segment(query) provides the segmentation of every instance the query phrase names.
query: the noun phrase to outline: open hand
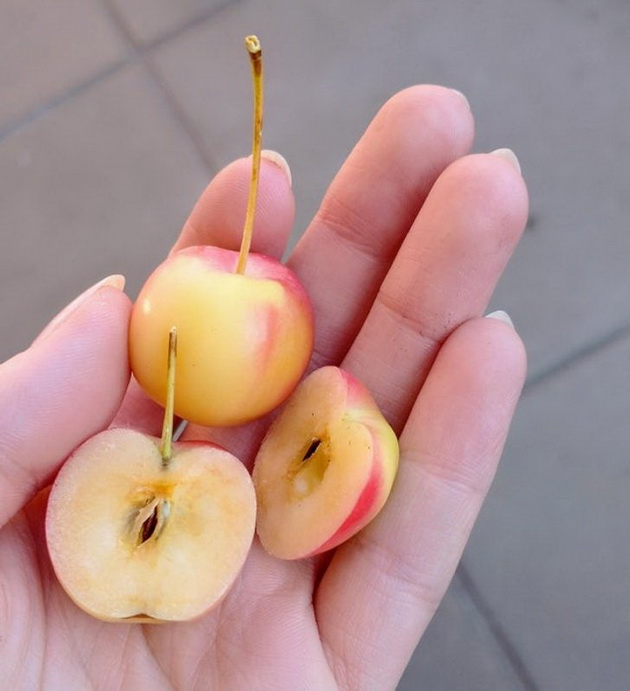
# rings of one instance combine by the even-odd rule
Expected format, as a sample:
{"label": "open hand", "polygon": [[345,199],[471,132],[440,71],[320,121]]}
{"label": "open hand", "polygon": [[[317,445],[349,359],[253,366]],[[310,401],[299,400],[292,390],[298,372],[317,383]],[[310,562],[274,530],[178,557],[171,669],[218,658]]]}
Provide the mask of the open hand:
{"label": "open hand", "polygon": [[[241,575],[225,600],[205,617],[190,623],[155,625],[108,624],[94,620],[78,609],[58,586],[47,556],[43,525],[47,485],[68,454],[85,439],[111,424],[132,426],[160,436],[161,414],[129,380],[126,342],[130,303],[114,284],[94,288],[43,333],[30,348],[0,367],[0,677],[5,688],[102,689],[379,689],[393,689],[448,586],[495,471],[524,378],[525,351],[514,329],[500,319],[480,318],[524,228],[527,212],[527,192],[518,168],[503,155],[467,155],[473,138],[473,118],[463,97],[445,88],[424,86],[403,90],[384,106],[333,181],[319,211],[288,261],[310,294],[316,314],[316,339],[312,368],[333,362],[351,371],[366,384],[400,437],[401,465],[390,499],[378,518],[352,540],[322,558],[286,563],[268,556],[256,540]],[[204,243],[239,248],[250,163],[242,158],[221,171],[206,189],[175,246]],[[263,164],[253,251],[282,255],[293,224],[294,203],[290,183],[282,168],[267,160]],[[236,430],[186,429],[186,438],[211,438],[227,447],[250,467],[266,423],[262,421]]]}

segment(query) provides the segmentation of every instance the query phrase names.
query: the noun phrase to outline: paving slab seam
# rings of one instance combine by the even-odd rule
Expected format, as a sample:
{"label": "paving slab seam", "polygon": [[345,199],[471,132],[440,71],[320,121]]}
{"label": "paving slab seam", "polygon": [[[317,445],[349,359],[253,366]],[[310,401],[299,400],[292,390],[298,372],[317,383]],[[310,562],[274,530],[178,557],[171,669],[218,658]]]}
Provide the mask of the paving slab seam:
{"label": "paving slab seam", "polygon": [[15,121],[0,128],[0,143],[22,129],[59,107],[88,91],[92,88],[112,77],[132,62],[128,59],[122,59],[96,73],[89,78],[77,84],[31,110]]}
{"label": "paving slab seam", "polygon": [[211,8],[199,11],[198,13],[189,19],[165,31],[161,34],[145,43],[133,36],[133,31],[129,29],[126,22],[115,5],[112,0],[101,0],[101,4],[105,7],[106,11],[113,17],[116,24],[119,29],[121,28],[126,38],[128,37],[133,46],[141,53],[152,51],[167,43],[173,39],[177,38],[190,30],[212,19],[228,7],[240,4],[245,0],[224,0]]}
{"label": "paving slab seam", "polygon": [[539,691],[539,687],[534,680],[525,662],[519,653],[517,648],[511,641],[504,628],[499,622],[490,606],[486,603],[464,564],[460,563],[456,574],[463,588],[468,595],[479,616],[484,620],[490,633],[505,657],[512,670],[523,686],[526,691]]}
{"label": "paving slab seam", "polygon": [[597,353],[601,350],[625,338],[630,336],[630,323],[626,323],[601,337],[583,345],[555,363],[551,364],[539,372],[536,373],[527,379],[524,388],[524,394],[525,394],[557,375],[569,369],[575,365]]}
{"label": "paving slab seam", "polygon": [[162,93],[174,116],[188,136],[204,165],[209,175],[212,176],[218,172],[219,166],[218,162],[203,144],[203,137],[182,108],[165,81],[149,55],[144,58],[144,64],[147,71]]}
{"label": "paving slab seam", "polygon": [[[219,13],[227,7],[242,2],[242,0],[226,0],[219,5],[200,13],[188,21],[168,31],[145,44],[141,44],[135,41],[122,20],[116,16],[116,11],[108,0],[101,0],[101,4],[108,13],[122,37],[126,41],[130,56],[117,61],[98,71],[88,78],[81,81],[28,111],[12,122],[0,127],[0,143],[50,112],[97,86],[132,64],[145,61],[152,52],[168,42],[179,37],[191,29],[213,19]],[[162,91],[165,91],[165,87],[158,78],[154,69],[145,62],[145,66]],[[182,113],[177,105],[176,117],[190,135],[188,123],[182,121]],[[207,154],[203,148],[198,152],[207,167]],[[166,93],[169,104],[173,107],[172,95]],[[217,170],[211,166],[210,172]]]}
{"label": "paving slab seam", "polygon": [[[458,568],[457,575],[463,588],[467,593],[474,607],[486,623],[491,634],[502,651],[517,676],[527,691],[538,691],[538,687],[520,654],[491,607],[484,599],[472,577],[462,562]],[[527,393],[555,376],[562,373],[592,356],[607,347],[630,336],[630,322],[615,329],[575,350],[565,357],[529,378],[526,383],[523,393]]]}
{"label": "paving slab seam", "polygon": [[[102,4],[126,45],[132,56],[132,60],[142,63],[150,77],[154,81],[176,120],[191,141],[209,175],[213,175],[217,170],[217,166],[210,155],[202,144],[202,138],[200,134],[183,111],[159,73],[151,59],[151,52],[172,39],[182,34],[211,17],[217,12],[218,8],[213,8],[210,13],[186,23],[181,29],[168,32],[168,38],[161,36],[146,46],[137,40],[132,31],[128,26],[118,8],[109,0],[100,0]],[[225,3],[230,5],[230,0]]]}

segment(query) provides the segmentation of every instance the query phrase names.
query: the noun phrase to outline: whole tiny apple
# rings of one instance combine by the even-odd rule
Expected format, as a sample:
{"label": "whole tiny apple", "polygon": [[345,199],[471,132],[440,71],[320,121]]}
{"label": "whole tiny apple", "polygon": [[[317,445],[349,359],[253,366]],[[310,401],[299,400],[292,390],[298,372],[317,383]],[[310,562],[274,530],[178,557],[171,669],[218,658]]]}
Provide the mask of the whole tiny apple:
{"label": "whole tiny apple", "polygon": [[150,397],[163,405],[165,398],[165,338],[171,325],[177,325],[179,344],[175,414],[190,421],[207,426],[226,426],[242,424],[266,414],[281,403],[296,386],[308,363],[312,351],[313,335],[312,309],[305,291],[292,273],[276,260],[256,254],[249,255],[246,275],[235,273],[239,253],[209,246],[182,249],[157,268],[145,284],[136,300],[131,317],[129,339],[131,368],[137,380]]}
{"label": "whole tiny apple", "polygon": [[313,313],[308,296],[294,274],[276,259],[250,253],[259,175],[262,137],[262,68],[260,43],[256,37],[250,36],[245,39],[251,60],[254,86],[254,130],[252,158],[252,173],[245,224],[239,253],[215,247],[191,247],[172,255],[148,279],[137,298],[131,317],[129,343],[131,368],[138,382],[150,397],[163,405],[165,397],[165,337],[171,325],[177,326],[181,352],[178,367],[178,387],[175,405],[175,414],[192,422],[208,426],[227,426],[243,424],[266,414],[279,405],[294,389],[306,369],[313,347]]}
{"label": "whole tiny apple", "polygon": [[269,553],[282,559],[296,559],[311,556],[337,546],[362,529],[380,511],[390,492],[398,466],[399,450],[397,438],[365,386],[349,373],[331,365],[314,371],[300,384],[268,431],[255,460],[253,475],[258,504],[257,531],[262,544]]}

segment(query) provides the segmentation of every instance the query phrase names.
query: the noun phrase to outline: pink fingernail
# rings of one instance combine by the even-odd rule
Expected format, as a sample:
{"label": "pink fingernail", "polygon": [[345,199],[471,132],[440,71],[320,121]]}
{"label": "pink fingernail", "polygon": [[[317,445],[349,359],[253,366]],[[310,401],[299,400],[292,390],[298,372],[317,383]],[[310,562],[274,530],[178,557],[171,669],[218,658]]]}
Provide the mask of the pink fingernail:
{"label": "pink fingernail", "polygon": [[287,178],[291,187],[292,185],[292,174],[288,163],[284,157],[278,152],[273,150],[266,149],[261,151],[261,158],[262,158],[274,164],[281,169]]}
{"label": "pink fingernail", "polygon": [[500,148],[491,152],[491,154],[499,157],[511,163],[520,174],[521,172],[521,168],[519,160],[514,151],[508,148]]}
{"label": "pink fingernail", "polygon": [[451,91],[454,93],[463,100],[469,109],[470,109],[470,104],[468,99],[465,95],[464,93],[457,89],[451,88]]}
{"label": "pink fingernail", "polygon": [[43,330],[37,338],[37,340],[47,336],[55,330],[73,314],[80,306],[100,289],[104,287],[111,287],[123,291],[125,284],[125,276],[118,274],[114,274],[103,279],[86,290],[73,300],[54,317]]}
{"label": "pink fingernail", "polygon": [[495,319],[503,322],[514,328],[514,325],[508,313],[502,310],[496,310],[486,315],[486,319],[487,318]]}

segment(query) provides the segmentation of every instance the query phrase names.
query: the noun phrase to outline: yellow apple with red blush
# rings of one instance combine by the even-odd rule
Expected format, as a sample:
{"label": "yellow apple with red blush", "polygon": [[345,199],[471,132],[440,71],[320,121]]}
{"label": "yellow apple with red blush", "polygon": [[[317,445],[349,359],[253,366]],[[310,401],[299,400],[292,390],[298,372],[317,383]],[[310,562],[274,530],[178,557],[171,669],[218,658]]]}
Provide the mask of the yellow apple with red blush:
{"label": "yellow apple with red blush", "polygon": [[295,275],[277,259],[258,254],[250,254],[259,177],[262,136],[262,65],[260,44],[256,36],[247,36],[246,43],[251,62],[254,88],[254,129],[252,149],[252,170],[244,228],[239,252],[208,246],[189,247],[172,255],[147,280],[135,303],[130,324],[129,347],[131,368],[138,382],[148,395],[162,405],[165,399],[166,364],[165,353],[166,334],[173,325],[177,328],[179,341],[178,380],[175,413],[185,419],[204,426],[230,426],[244,424],[267,414],[284,401],[298,383],[308,364],[313,346],[313,311],[307,294]]}
{"label": "yellow apple with red blush", "polygon": [[293,273],[276,259],[257,254],[249,254],[245,275],[235,272],[239,253],[211,246],[196,246],[179,251],[157,268],[144,285],[135,303],[131,318],[129,339],[131,368],[137,380],[150,397],[162,404],[165,399],[166,364],[166,337],[171,326],[177,326],[179,347],[175,414],[195,423],[210,426],[229,426],[242,424],[262,416],[278,406],[295,388],[309,362],[313,345],[313,314],[308,295]]}
{"label": "yellow apple with red blush", "polygon": [[399,450],[397,437],[366,387],[349,373],[332,365],[314,371],[300,384],[270,428],[255,459],[253,477],[258,503],[257,532],[264,547],[271,555],[284,559],[300,559],[332,549],[351,537],[368,524],[380,511],[389,495],[398,468]]}

